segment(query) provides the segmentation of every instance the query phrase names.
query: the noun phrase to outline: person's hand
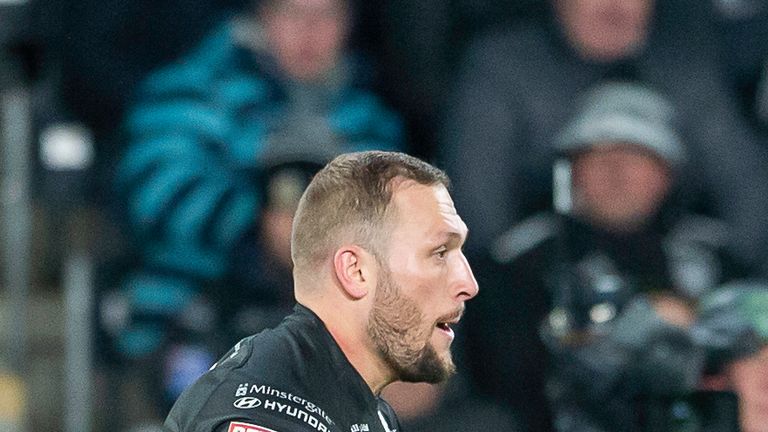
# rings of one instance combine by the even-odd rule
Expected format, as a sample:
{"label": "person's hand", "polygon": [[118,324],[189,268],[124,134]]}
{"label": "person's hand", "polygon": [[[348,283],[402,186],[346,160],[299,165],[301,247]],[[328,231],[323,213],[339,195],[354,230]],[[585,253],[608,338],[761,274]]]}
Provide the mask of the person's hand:
{"label": "person's hand", "polygon": [[694,322],[696,318],[695,312],[693,307],[685,301],[675,296],[665,294],[655,295],[650,297],[650,302],[656,313],[659,317],[668,323],[681,327],[686,328],[690,327]]}
{"label": "person's hand", "polygon": [[741,430],[745,432],[768,432],[768,346],[764,346],[757,354],[732,362],[727,368],[726,372],[733,390],[737,395],[739,399]]}

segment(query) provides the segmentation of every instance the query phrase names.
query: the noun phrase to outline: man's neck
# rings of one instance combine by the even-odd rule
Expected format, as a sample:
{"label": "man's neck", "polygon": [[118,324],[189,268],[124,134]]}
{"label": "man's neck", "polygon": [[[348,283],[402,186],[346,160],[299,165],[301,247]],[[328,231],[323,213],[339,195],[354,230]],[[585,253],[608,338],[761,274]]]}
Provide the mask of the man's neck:
{"label": "man's neck", "polygon": [[361,376],[371,390],[374,395],[378,396],[384,387],[395,380],[391,369],[381,357],[376,353],[375,349],[368,336],[364,326],[354,320],[360,316],[358,311],[340,311],[338,307],[333,308],[319,304],[314,304],[312,308],[321,319],[349,362]]}

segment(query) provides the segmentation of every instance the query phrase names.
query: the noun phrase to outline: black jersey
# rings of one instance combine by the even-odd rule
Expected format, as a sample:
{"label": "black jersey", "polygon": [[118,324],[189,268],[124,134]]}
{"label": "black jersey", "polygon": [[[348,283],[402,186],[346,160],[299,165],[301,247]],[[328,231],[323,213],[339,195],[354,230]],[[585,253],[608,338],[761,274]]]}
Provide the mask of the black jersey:
{"label": "black jersey", "polygon": [[292,313],[277,327],[243,339],[202,377],[179,397],[165,422],[165,427],[175,432],[395,432],[401,429],[391,407],[373,394],[363,379],[349,362],[323,323],[312,311],[298,304]]}

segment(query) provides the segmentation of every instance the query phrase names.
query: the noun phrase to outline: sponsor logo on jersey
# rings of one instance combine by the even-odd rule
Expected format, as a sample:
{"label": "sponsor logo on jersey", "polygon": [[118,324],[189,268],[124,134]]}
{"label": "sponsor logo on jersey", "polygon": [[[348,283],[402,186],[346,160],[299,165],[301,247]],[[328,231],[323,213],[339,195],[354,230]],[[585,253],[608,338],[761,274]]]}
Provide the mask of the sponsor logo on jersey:
{"label": "sponsor logo on jersey", "polygon": [[[236,391],[236,395],[240,397],[234,401],[233,405],[239,409],[258,409],[274,411],[294,418],[307,424],[319,432],[329,432],[329,425],[334,423],[326,416],[325,412],[311,402],[292,394],[280,391],[267,386],[255,386],[250,387],[246,384],[240,384]],[[254,393],[266,395],[258,398],[253,396],[240,396]],[[368,430],[365,424],[366,429],[359,428],[356,432],[364,432]]]}
{"label": "sponsor logo on jersey", "polygon": [[265,427],[252,424],[248,423],[238,422],[230,422],[229,426],[227,430],[229,432],[277,432],[277,431]]}
{"label": "sponsor logo on jersey", "polygon": [[362,423],[360,424],[355,424],[350,427],[350,432],[370,432],[369,425],[366,423]]}
{"label": "sponsor logo on jersey", "polygon": [[260,399],[253,397],[241,397],[234,402],[234,407],[241,409],[251,409],[260,407],[262,405],[262,401]]}
{"label": "sponsor logo on jersey", "polygon": [[269,397],[282,399],[291,403],[299,405],[302,409],[308,413],[318,416],[328,424],[334,424],[333,420],[329,417],[325,411],[314,403],[295,394],[272,387],[268,385],[258,384],[241,383],[236,387],[235,396],[240,398],[255,394],[259,395],[264,401]]}
{"label": "sponsor logo on jersey", "polygon": [[278,401],[267,399],[265,399],[262,408],[266,410],[272,410],[299,420],[307,424],[319,432],[329,432],[329,428],[323,422],[313,415],[303,410],[286,403],[282,403]]}

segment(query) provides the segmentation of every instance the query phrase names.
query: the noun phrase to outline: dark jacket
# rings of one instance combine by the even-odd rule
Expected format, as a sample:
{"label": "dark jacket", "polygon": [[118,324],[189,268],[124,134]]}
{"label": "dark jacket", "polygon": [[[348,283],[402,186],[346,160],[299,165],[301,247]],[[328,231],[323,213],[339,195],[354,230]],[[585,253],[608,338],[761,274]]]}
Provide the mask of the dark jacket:
{"label": "dark jacket", "polygon": [[[609,430],[632,430],[636,414],[634,400],[659,390],[645,380],[648,370],[633,366],[654,363],[652,345],[668,344],[675,346],[674,358],[682,362],[668,364],[668,376],[660,366],[655,371],[664,389],[688,389],[700,372],[702,352],[692,347],[688,335],[676,332],[656,317],[645,299],[647,295],[668,293],[693,302],[726,280],[741,276],[743,271],[724,251],[727,234],[722,225],[709,218],[687,217],[668,227],[654,225],[631,235],[617,235],[601,231],[576,220],[551,214],[537,214],[503,234],[475,265],[479,283],[485,291],[467,312],[466,324],[469,365],[480,389],[489,395],[508,404],[522,415],[533,431],[553,430],[553,416],[575,411],[588,420],[574,427],[601,426]],[[630,338],[622,332],[629,328]]]}
{"label": "dark jacket", "polygon": [[556,156],[554,137],[573,116],[581,93],[607,79],[626,79],[640,82],[664,94],[680,112],[683,136],[692,162],[680,179],[688,207],[721,218],[734,228],[735,241],[729,247],[742,258],[760,266],[768,259],[768,226],[763,221],[768,204],[768,174],[765,150],[740,114],[734,93],[727,87],[704,30],[687,28],[686,24],[696,21],[694,13],[661,10],[666,2],[659,2],[651,37],[645,50],[634,57],[611,63],[593,63],[581,59],[565,41],[556,24],[539,22],[486,34],[474,41],[468,49],[447,106],[447,116],[441,136],[445,169],[453,180],[456,205],[473,233],[467,246],[476,250],[492,241],[510,226],[537,212],[549,208],[551,167]]}

